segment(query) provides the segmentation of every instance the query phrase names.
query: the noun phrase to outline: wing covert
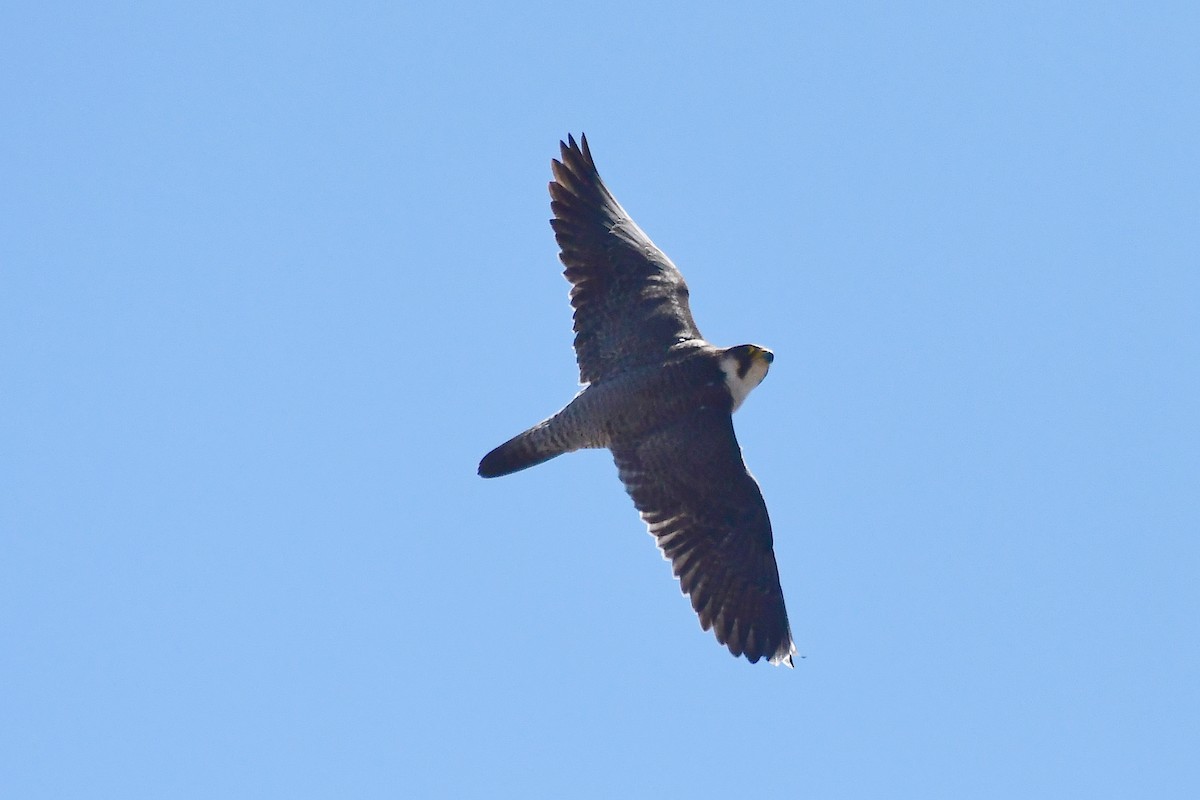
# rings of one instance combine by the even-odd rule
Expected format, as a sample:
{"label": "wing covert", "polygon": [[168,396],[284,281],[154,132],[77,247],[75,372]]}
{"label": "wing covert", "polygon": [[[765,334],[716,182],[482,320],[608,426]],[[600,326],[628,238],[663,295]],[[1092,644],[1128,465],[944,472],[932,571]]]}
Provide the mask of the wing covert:
{"label": "wing covert", "polygon": [[565,275],[572,285],[570,297],[574,312],[575,347],[582,383],[594,382],[630,366],[662,362],[669,347],[686,340],[702,338],[690,314],[687,285],[678,269],[630,218],[601,180],[584,136],[579,145],[571,135],[566,143],[560,142],[561,160],[552,160],[553,181],[549,184],[554,230]]}
{"label": "wing covert", "polygon": [[717,639],[735,655],[744,655],[753,663],[766,656],[771,662],[792,665],[793,644],[773,548],[773,537],[766,506],[756,481],[746,470],[728,411],[707,407],[637,442],[612,444],[611,448],[623,483],[688,596],[704,630],[712,629]]}

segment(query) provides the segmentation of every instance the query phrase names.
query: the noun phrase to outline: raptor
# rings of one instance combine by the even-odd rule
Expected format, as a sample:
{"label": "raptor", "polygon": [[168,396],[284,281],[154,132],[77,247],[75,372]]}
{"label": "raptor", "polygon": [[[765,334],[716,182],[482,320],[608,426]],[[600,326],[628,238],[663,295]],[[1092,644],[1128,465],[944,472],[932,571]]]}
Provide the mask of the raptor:
{"label": "raptor", "polygon": [[552,160],[551,219],[574,310],[575,348],[583,389],[560,411],[486,454],[477,471],[485,478],[507,475],[581,448],[609,448],[619,476],[697,614],[702,629],[712,631],[733,655],[791,666],[795,652],[774,554],[772,526],[759,486],[745,466],[732,423],[732,414],[766,375],[774,357],[768,349],[750,343],[722,349],[705,341],[691,316],[688,288],[679,270],[631,219],[601,180],[585,137],[560,142],[561,160]]}

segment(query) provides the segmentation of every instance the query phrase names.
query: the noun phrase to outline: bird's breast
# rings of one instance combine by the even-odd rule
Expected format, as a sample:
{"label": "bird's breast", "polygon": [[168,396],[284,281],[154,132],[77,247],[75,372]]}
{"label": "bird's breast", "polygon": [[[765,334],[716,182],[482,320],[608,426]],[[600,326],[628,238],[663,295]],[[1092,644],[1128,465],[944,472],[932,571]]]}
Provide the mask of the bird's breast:
{"label": "bird's breast", "polygon": [[703,407],[731,409],[731,398],[722,373],[717,365],[695,359],[690,362],[662,365],[636,369],[589,386],[576,400],[587,407],[587,416],[600,426],[608,441],[636,438],[676,420]]}

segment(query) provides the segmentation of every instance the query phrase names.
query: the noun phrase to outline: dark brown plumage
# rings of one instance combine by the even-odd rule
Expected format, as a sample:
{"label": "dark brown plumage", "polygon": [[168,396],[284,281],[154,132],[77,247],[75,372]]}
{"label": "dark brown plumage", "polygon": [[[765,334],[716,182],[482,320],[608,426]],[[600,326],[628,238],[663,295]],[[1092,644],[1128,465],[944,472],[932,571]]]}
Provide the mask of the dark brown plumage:
{"label": "dark brown plumage", "polygon": [[585,138],[580,145],[570,136],[552,166],[555,179],[550,185],[554,229],[571,289],[577,358],[584,389],[561,411],[490,452],[480,463],[479,474],[490,478],[527,468],[565,452],[592,446],[611,449],[620,477],[695,609],[701,624],[735,655],[792,665],[793,645],[774,554],[771,524],[759,487],[744,465],[730,415],[766,374],[774,355],[755,344],[720,349],[703,340],[688,306],[688,289],[678,269],[632,221],[600,179]]}
{"label": "dark brown plumage", "polygon": [[682,341],[702,339],[688,306],[689,290],[680,272],[637,226],[601,181],[584,136],[581,148],[571,136],[566,144],[561,144],[561,161],[551,161],[555,180],[549,184],[553,227],[567,278],[572,284],[570,297],[574,312],[575,345],[582,383],[593,382],[633,366],[661,362],[668,348]]}

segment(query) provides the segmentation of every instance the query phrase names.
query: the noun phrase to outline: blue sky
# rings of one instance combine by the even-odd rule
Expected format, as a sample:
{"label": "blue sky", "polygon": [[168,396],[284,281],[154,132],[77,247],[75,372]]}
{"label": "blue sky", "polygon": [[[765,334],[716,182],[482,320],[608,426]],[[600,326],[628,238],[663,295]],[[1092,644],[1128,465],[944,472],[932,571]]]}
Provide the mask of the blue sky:
{"label": "blue sky", "polygon": [[[0,14],[0,641],[0,795],[14,798],[794,796],[803,797],[1193,797],[1200,789],[1200,507],[1200,324],[1200,16],[1194,4],[778,5],[349,4],[68,5],[10,3]],[[715,344],[763,343],[777,354],[771,374],[735,417],[740,442],[771,508],[781,572],[802,659],[793,672],[733,659],[700,629],[602,452],[579,453],[495,482],[474,475],[482,453],[566,403],[577,388],[566,290],[548,220],[547,180],[559,137],[583,131],[614,194],[688,277],[697,324]]]}

